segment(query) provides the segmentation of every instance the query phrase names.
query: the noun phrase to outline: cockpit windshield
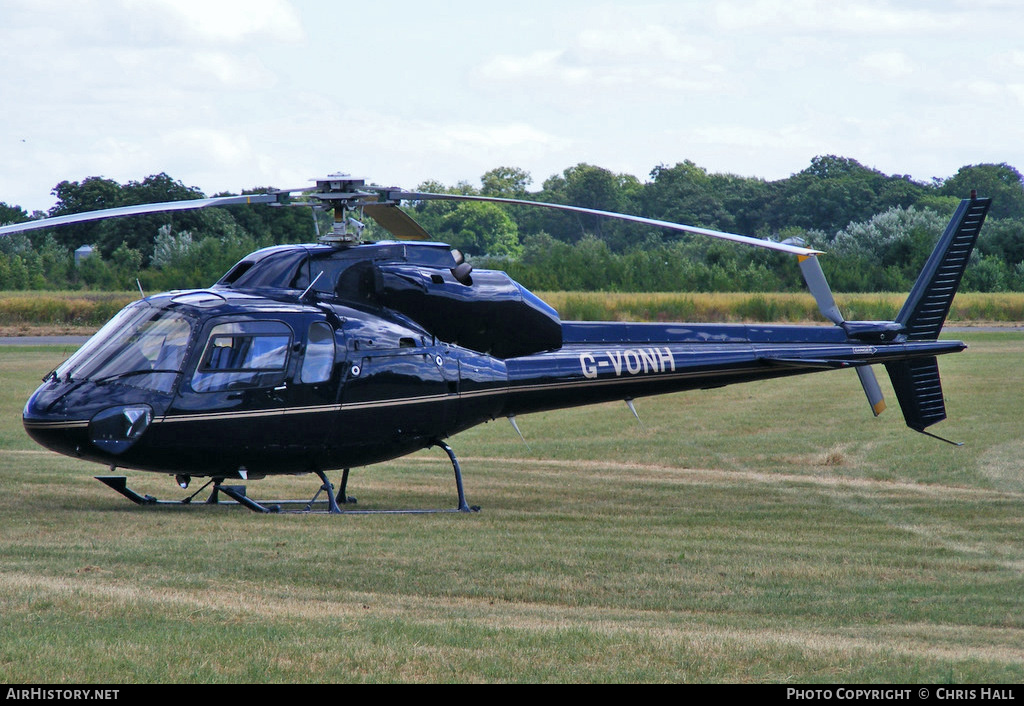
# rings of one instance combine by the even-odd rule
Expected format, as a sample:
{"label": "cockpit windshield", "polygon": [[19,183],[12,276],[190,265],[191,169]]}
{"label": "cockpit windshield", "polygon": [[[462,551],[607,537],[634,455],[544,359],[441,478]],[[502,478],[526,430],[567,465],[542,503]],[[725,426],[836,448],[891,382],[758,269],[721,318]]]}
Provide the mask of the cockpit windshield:
{"label": "cockpit windshield", "polygon": [[155,308],[143,301],[121,311],[77,352],[53,372],[58,379],[89,380],[97,383],[114,382],[164,392],[171,392],[177,375],[181,372],[191,334],[191,324],[188,318],[172,310]]}

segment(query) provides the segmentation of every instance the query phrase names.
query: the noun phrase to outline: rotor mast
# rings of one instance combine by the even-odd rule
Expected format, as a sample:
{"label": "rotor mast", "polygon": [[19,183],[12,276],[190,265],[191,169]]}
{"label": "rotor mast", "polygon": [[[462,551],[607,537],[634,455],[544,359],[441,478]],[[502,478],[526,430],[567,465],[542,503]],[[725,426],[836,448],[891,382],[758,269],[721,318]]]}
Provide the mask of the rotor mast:
{"label": "rotor mast", "polygon": [[370,193],[362,190],[365,186],[365,180],[345,174],[330,174],[325,177],[316,179],[316,190],[308,195],[319,200],[333,210],[334,220],[331,232],[320,237],[320,242],[338,247],[359,244],[365,225],[351,214],[361,209],[366,200],[376,198]]}

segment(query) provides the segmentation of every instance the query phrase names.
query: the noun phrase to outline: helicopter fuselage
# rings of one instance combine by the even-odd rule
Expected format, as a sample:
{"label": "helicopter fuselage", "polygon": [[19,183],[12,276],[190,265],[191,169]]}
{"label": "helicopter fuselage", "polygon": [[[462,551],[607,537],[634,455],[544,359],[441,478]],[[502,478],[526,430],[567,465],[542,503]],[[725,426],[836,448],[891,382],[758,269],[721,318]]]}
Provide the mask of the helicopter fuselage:
{"label": "helicopter fuselage", "polygon": [[[937,340],[992,201],[974,193],[961,201],[894,321],[846,321],[837,305],[814,250],[789,241],[779,242],[587,208],[478,195],[411,192],[373,186],[344,175],[328,175],[309,196],[334,210],[335,228],[316,245],[283,245],[250,253],[210,288],[151,296],[124,309],[75,354],[47,376],[25,406],[23,420],[27,433],[49,449],[111,466],[172,474],[184,489],[193,475],[211,477],[213,504],[221,491],[255,511],[272,512],[223,480],[314,472],[321,480],[331,514],[349,502],[345,492],[349,469],[391,459],[431,445],[444,449],[453,465],[461,512],[473,511],[465,499],[458,460],[444,438],[494,418],[574,406],[644,396],[853,367],[876,416],[886,407],[872,364],[885,366],[908,427],[922,433],[947,417],[936,356],[965,349],[963,342]],[[489,201],[611,218],[675,232],[693,233],[795,255],[807,287],[830,326],[805,326],[562,322],[557,312],[501,271],[475,271],[456,250],[435,242],[361,242],[364,224],[348,215],[361,209],[396,237],[420,241],[430,236],[398,205],[422,200]],[[1,234],[120,216],[241,204],[283,204],[288,191],[123,207],[0,227]],[[124,476],[98,478],[138,504],[158,502],[128,489]],[[337,497],[324,471],[345,468]]]}
{"label": "helicopter fuselage", "polygon": [[[47,377],[25,406],[23,421],[28,434],[48,449],[112,466],[163,473],[226,478],[292,474],[362,466],[402,456],[481,423],[503,416],[876,363],[925,358],[964,349],[959,341],[908,341],[890,336],[883,325],[855,337],[839,326],[712,325],[561,322],[549,307],[501,273],[474,272],[473,289],[444,275],[446,262],[430,265],[397,258],[393,251],[375,262],[362,256],[336,268],[323,290],[315,290],[338,253],[294,246],[251,255],[211,289],[158,294],[128,306],[78,352]],[[280,281],[245,287],[261,270],[276,271]]]}

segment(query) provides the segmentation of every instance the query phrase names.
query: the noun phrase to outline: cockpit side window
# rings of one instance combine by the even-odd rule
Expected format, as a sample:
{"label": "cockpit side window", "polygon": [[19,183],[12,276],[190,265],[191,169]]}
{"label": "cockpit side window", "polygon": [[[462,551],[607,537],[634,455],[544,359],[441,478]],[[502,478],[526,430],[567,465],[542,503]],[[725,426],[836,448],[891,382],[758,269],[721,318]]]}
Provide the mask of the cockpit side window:
{"label": "cockpit side window", "polygon": [[305,383],[316,383],[328,381],[332,374],[335,352],[333,329],[328,324],[321,322],[315,322],[310,325],[305,354],[300,371],[300,382]]}
{"label": "cockpit side window", "polygon": [[218,324],[211,331],[201,358],[191,382],[192,388],[199,392],[209,392],[279,385],[284,380],[292,337],[292,331],[285,323],[273,321],[244,321]]}

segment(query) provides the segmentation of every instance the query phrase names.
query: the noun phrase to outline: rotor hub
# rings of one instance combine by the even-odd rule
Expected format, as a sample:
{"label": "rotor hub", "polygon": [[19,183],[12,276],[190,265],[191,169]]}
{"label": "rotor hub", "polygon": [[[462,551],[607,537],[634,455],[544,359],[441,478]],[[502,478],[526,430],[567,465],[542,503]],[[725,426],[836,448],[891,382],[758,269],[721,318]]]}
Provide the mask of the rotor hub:
{"label": "rotor hub", "polygon": [[361,241],[361,236],[365,224],[351,216],[372,194],[364,190],[366,180],[346,174],[331,174],[326,177],[315,179],[316,189],[310,196],[320,201],[326,207],[334,210],[334,222],[331,232],[320,237],[320,243],[336,246],[345,246],[357,244]]}

